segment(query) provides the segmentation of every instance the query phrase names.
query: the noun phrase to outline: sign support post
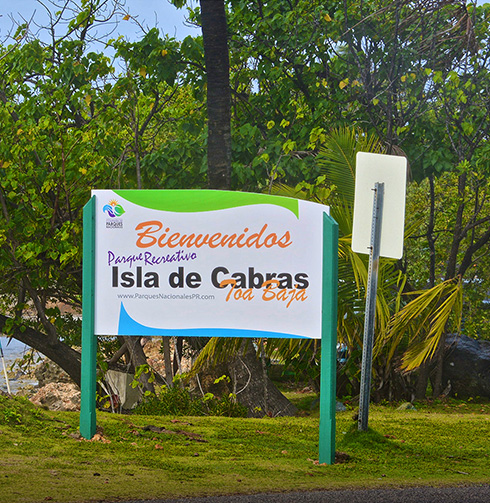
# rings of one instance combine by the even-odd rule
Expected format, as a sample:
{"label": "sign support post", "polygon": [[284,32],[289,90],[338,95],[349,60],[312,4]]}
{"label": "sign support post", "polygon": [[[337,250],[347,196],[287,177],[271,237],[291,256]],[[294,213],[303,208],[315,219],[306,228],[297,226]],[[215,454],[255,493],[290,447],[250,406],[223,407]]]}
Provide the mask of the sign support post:
{"label": "sign support post", "polygon": [[337,338],[337,304],[338,282],[338,224],[328,215],[324,213],[323,224],[323,282],[322,305],[322,331],[320,383],[320,416],[319,439],[319,463],[335,464],[336,406],[336,360]]}
{"label": "sign support post", "polygon": [[83,308],[82,321],[82,343],[81,366],[81,397],[80,420],[80,434],[87,439],[91,439],[96,431],[96,365],[97,339],[94,332],[95,306],[95,213],[96,203],[94,195],[84,207],[83,220],[84,229],[83,240],[83,264],[82,297]]}
{"label": "sign support post", "polygon": [[359,431],[367,431],[368,427],[368,422],[372,368],[372,358],[374,338],[377,287],[378,281],[379,262],[380,254],[380,242],[382,223],[383,200],[384,194],[384,183],[376,182],[374,189],[374,196],[371,235],[371,245],[369,259],[368,279],[364,328],[362,360],[360,397],[358,427]]}
{"label": "sign support post", "polygon": [[368,420],[372,366],[378,273],[380,257],[399,259],[403,256],[404,224],[407,169],[407,161],[406,157],[365,152],[357,152],[356,159],[355,190],[352,241],[351,247],[354,253],[369,253],[368,281],[366,288],[366,302],[364,328],[360,395],[358,429],[365,432],[368,428]]}

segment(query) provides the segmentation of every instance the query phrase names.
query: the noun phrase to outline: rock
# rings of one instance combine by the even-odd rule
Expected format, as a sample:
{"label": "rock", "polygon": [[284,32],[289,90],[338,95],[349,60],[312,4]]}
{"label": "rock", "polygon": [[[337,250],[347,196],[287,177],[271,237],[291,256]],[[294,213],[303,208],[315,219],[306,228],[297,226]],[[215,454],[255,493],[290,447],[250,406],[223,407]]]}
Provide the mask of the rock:
{"label": "rock", "polygon": [[346,406],[341,402],[337,401],[336,404],[336,411],[338,412],[342,412],[347,410]]}
{"label": "rock", "polygon": [[402,404],[396,409],[399,411],[404,411],[411,410],[415,411],[416,409],[410,402],[406,402]]}
{"label": "rock", "polygon": [[52,382],[42,387],[30,400],[35,405],[47,408],[54,411],[80,411],[80,400],[81,396],[80,389],[74,383],[58,383]]}
{"label": "rock", "polygon": [[459,336],[451,334],[447,337],[446,341],[448,353],[445,359],[443,370],[443,379],[444,387],[449,381],[451,384],[451,393],[459,398],[480,397],[485,397],[490,398],[490,341],[473,339],[464,335]]}
{"label": "rock", "polygon": [[39,383],[39,387],[41,388],[50,383],[56,382],[59,383],[68,383],[73,384],[73,382],[67,373],[56,364],[48,359],[46,359],[37,365],[35,369],[34,374]]}
{"label": "rock", "polygon": [[19,388],[16,394],[18,396],[23,396],[28,398],[34,395],[38,390],[34,384],[26,384],[19,387]]}

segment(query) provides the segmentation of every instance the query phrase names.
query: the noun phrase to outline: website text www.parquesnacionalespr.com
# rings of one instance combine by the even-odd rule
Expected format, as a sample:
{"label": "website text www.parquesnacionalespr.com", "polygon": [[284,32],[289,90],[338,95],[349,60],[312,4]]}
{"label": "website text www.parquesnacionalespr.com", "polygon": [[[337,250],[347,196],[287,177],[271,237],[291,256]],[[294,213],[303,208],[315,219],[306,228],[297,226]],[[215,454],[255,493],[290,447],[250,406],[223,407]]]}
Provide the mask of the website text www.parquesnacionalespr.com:
{"label": "website text www.parquesnacionalespr.com", "polygon": [[215,295],[207,295],[195,293],[191,294],[167,294],[161,293],[157,294],[135,293],[125,293],[123,294],[119,294],[116,296],[120,299],[150,300],[193,300],[206,301],[215,300]]}

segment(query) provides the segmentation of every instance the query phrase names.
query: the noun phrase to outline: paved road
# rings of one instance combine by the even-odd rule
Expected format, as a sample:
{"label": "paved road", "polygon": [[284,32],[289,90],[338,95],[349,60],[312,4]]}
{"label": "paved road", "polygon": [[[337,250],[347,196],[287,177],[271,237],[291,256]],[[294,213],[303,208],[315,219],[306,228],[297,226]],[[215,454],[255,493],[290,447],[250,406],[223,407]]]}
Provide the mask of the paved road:
{"label": "paved road", "polygon": [[490,485],[452,488],[435,488],[431,487],[400,489],[366,490],[351,490],[302,492],[274,494],[239,495],[234,495],[215,497],[187,498],[181,499],[127,501],[118,503],[490,503]]}

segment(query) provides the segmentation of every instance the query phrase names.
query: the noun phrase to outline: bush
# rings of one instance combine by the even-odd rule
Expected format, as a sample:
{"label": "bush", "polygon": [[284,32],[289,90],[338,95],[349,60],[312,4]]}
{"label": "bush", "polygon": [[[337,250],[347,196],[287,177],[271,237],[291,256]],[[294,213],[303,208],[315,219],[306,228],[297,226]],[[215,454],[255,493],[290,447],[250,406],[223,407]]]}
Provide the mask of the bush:
{"label": "bush", "polygon": [[177,386],[171,388],[164,386],[158,394],[145,397],[142,402],[132,411],[136,414],[147,415],[177,415],[200,416],[210,415],[214,416],[237,417],[247,417],[247,408],[236,402],[236,398],[233,394],[225,395],[220,398],[208,392],[204,397],[198,398],[192,397],[188,389]]}

